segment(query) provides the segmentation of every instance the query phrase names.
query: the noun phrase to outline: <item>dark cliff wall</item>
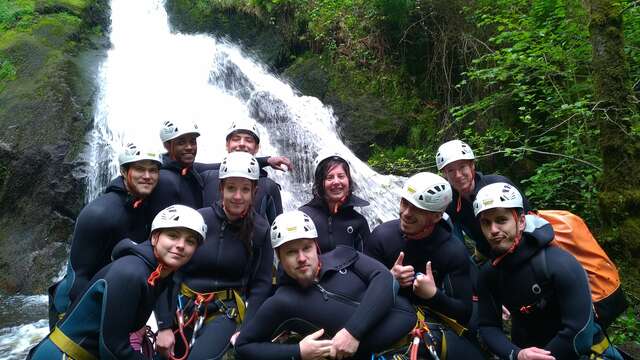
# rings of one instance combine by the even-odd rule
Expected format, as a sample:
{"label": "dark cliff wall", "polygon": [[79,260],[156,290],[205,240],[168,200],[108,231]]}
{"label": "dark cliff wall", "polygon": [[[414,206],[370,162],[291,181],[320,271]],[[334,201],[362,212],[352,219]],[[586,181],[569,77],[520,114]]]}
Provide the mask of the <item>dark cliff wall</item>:
{"label": "dark cliff wall", "polygon": [[0,80],[0,189],[0,291],[8,293],[43,293],[59,271],[66,254],[75,219],[84,202],[85,163],[82,159],[86,135],[92,124],[93,102],[97,89],[94,75],[107,47],[105,32],[109,26],[109,0],[65,1],[50,1],[10,2],[0,6]]}

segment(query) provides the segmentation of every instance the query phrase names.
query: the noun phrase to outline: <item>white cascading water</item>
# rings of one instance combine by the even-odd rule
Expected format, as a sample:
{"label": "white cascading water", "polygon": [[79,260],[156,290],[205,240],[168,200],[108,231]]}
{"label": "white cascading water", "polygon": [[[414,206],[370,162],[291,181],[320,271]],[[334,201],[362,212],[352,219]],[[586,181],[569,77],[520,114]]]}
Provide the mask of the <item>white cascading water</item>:
{"label": "white cascading water", "polygon": [[[397,216],[400,178],[379,175],[356,157],[337,137],[333,112],[314,97],[301,96],[286,83],[269,73],[262,65],[246,56],[237,47],[205,35],[188,35],[171,33],[162,0],[111,0],[111,47],[98,75],[100,86],[95,115],[95,126],[90,136],[91,145],[87,155],[94,173],[90,174],[87,192],[89,201],[98,196],[109,180],[117,174],[117,153],[126,142],[132,141],[159,152],[163,151],[159,136],[160,124],[165,120],[188,118],[196,122],[202,134],[198,139],[198,162],[220,162],[226,152],[223,133],[235,118],[251,117],[259,122],[261,134],[259,155],[285,155],[293,161],[295,167],[288,172],[268,170],[272,178],[282,186],[283,205],[286,209],[295,209],[310,199],[314,157],[320,149],[329,149],[341,153],[351,164],[353,178],[357,186],[356,194],[368,200],[372,205],[360,209],[372,226]],[[46,319],[33,323],[0,329],[0,359],[23,359],[27,349],[48,333]],[[43,307],[47,298],[41,295],[33,300]]]}

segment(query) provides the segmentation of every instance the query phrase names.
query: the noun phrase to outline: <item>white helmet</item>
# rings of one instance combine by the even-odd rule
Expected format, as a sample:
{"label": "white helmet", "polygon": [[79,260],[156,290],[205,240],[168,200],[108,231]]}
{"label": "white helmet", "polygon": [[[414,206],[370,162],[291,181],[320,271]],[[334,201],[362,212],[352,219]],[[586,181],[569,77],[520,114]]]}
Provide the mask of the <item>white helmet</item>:
{"label": "white helmet", "polygon": [[255,138],[257,143],[261,142],[260,141],[260,136],[256,121],[252,119],[247,117],[233,121],[230,127],[228,128],[225,139],[228,141],[230,136],[237,131],[245,131],[251,134]]}
{"label": "white helmet", "polygon": [[152,152],[145,151],[133,143],[128,143],[122,150],[118,157],[119,165],[122,166],[135,162],[146,160],[149,160],[154,162],[161,166],[162,162],[159,154]]}
{"label": "white helmet", "polygon": [[298,210],[284,213],[276,217],[271,228],[271,244],[274,249],[289,241],[300,239],[315,239],[319,237],[314,223],[308,215]]}
{"label": "white helmet", "polygon": [[246,178],[250,180],[258,180],[260,175],[260,169],[257,160],[250,154],[246,152],[237,151],[228,153],[221,163],[219,171],[219,179],[223,179],[231,177],[239,177]]}
{"label": "white helmet", "polygon": [[475,158],[473,151],[469,145],[459,140],[452,140],[441,145],[438,149],[436,156],[436,161],[438,170],[440,170],[448,164],[458,160],[474,160]]}
{"label": "white helmet", "polygon": [[171,140],[186,134],[192,133],[199,137],[200,135],[197,124],[191,121],[179,120],[174,121],[168,120],[162,124],[160,131],[160,137],[162,142],[164,143]]}
{"label": "white helmet", "polygon": [[515,186],[502,182],[490,184],[480,189],[477,194],[473,204],[474,213],[476,217],[483,211],[495,208],[523,208],[523,200],[522,196]]}
{"label": "white helmet", "polygon": [[414,175],[408,179],[404,185],[402,192],[402,197],[417,207],[421,209],[433,212],[441,212],[445,211],[452,199],[452,193],[450,184],[445,179],[438,175],[427,172],[423,172]]}
{"label": "white helmet", "polygon": [[325,160],[332,158],[338,158],[344,161],[349,165],[350,165],[348,161],[343,157],[343,155],[338,152],[329,150],[322,150],[320,151],[319,151],[317,156],[314,161],[314,168],[318,169],[317,168],[319,164]]}
{"label": "white helmet", "polygon": [[201,214],[196,210],[184,205],[174,204],[164,209],[157,214],[154,219],[151,226],[151,233],[158,229],[175,228],[186,228],[191,230],[200,235],[199,243],[202,243],[206,237],[207,227]]}

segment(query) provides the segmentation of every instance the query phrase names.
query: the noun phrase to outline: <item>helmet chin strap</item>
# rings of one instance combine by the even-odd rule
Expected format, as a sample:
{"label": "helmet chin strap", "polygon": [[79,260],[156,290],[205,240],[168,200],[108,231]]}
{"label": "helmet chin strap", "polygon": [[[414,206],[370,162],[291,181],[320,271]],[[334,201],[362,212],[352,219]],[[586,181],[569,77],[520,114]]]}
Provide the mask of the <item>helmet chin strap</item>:
{"label": "helmet chin strap", "polygon": [[519,244],[522,237],[522,233],[519,228],[518,221],[517,211],[514,209],[512,209],[512,214],[516,225],[516,229],[517,229],[513,244],[511,245],[509,249],[492,261],[492,265],[495,266],[505,257],[509,254],[514,252],[517,247]]}
{"label": "helmet chin strap", "polygon": [[334,204],[329,210],[330,210],[331,214],[335,215],[338,211],[341,206],[345,203],[348,196],[348,194],[342,197],[336,202]]}
{"label": "helmet chin strap", "polygon": [[158,262],[159,263],[155,270],[150,274],[147,280],[147,283],[151,286],[155,286],[155,284],[158,278],[160,278],[162,272],[165,268],[165,266],[162,262],[158,254],[157,253],[155,246],[153,248],[153,252],[154,256]]}
{"label": "helmet chin strap", "polygon": [[133,191],[134,188],[133,183],[133,179],[131,173],[131,167],[127,168],[127,169],[125,181],[125,187],[127,192],[131,194],[134,198],[133,204],[132,205],[134,209],[139,208],[142,204],[143,200],[138,194]]}

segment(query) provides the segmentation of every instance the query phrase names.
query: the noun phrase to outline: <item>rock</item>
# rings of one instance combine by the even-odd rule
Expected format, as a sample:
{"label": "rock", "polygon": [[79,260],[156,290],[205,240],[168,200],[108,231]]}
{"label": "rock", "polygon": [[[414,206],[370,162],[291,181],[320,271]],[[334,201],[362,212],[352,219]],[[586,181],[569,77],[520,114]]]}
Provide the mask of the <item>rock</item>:
{"label": "rock", "polygon": [[329,74],[324,70],[322,62],[315,57],[307,57],[303,58],[300,58],[293,64],[283,71],[282,76],[287,79],[304,95],[316,97],[322,101],[324,101],[328,91],[329,91]]}
{"label": "rock", "polygon": [[7,60],[16,70],[15,80],[4,80],[0,92],[0,128],[5,129],[0,135],[0,291],[11,293],[19,292],[25,294],[43,293],[60,271],[66,258],[75,219],[84,202],[86,163],[82,158],[86,134],[92,122],[93,105],[96,89],[93,74],[100,58],[106,54],[105,41],[96,33],[95,26],[108,27],[108,0],[67,2],[51,0],[37,2],[32,25],[28,31],[11,29],[5,34],[0,35],[0,58]]}
{"label": "rock", "polygon": [[232,8],[228,8],[208,2],[204,5],[200,2],[196,2],[189,0],[167,0],[165,5],[172,28],[177,31],[188,33],[208,33],[218,37],[227,38],[232,42],[241,44],[245,51],[252,53],[263,62],[272,68],[279,69],[290,63],[291,48],[283,30],[279,29],[277,25],[268,22],[259,17],[244,13]]}

